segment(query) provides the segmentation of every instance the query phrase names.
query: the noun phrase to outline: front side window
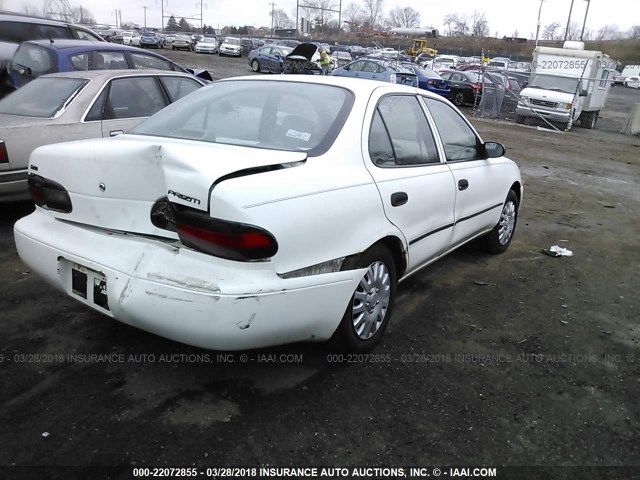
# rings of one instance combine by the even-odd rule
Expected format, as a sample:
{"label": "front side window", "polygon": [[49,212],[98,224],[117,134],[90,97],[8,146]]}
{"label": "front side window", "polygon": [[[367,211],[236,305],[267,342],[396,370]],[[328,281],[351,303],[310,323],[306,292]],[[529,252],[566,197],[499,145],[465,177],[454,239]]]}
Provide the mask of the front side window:
{"label": "front side window", "polygon": [[172,70],[172,66],[170,62],[161,58],[150,55],[143,53],[130,53],[134,68],[139,69],[151,69],[168,70]]}
{"label": "front side window", "polygon": [[172,77],[166,76],[164,77],[160,77],[160,79],[168,93],[170,98],[170,101],[173,102],[199,89],[202,85],[198,82],[192,79],[180,77]]}
{"label": "front side window", "polygon": [[477,160],[485,158],[479,147],[480,141],[474,132],[457,111],[443,102],[430,98],[423,98],[435,122],[438,131],[442,140],[447,161],[466,161]]}
{"label": "front side window", "polygon": [[[379,103],[373,120],[369,143],[370,153],[372,159],[376,165],[384,167],[395,166],[415,166],[440,162],[433,135],[422,109],[416,97],[407,95],[402,96],[395,95],[384,97]],[[391,152],[386,143],[390,142]]]}
{"label": "front side window", "polygon": [[154,77],[141,77],[131,78],[126,78],[114,79],[111,84],[107,99],[103,118],[106,120],[115,119],[146,117],[150,116],[157,112],[166,106],[166,102],[158,84]]}
{"label": "front side window", "polygon": [[157,115],[139,125],[129,133],[177,138],[269,149],[307,152],[311,155],[321,154],[329,147],[339,132],[353,103],[353,94],[345,89],[333,86],[287,82],[261,81],[240,81],[217,82],[195,92],[178,102],[171,105]]}
{"label": "front side window", "polygon": [[33,80],[0,101],[0,113],[5,114],[44,118],[53,118],[75,98],[89,81],[82,79],[57,77],[59,78],[40,78]]}

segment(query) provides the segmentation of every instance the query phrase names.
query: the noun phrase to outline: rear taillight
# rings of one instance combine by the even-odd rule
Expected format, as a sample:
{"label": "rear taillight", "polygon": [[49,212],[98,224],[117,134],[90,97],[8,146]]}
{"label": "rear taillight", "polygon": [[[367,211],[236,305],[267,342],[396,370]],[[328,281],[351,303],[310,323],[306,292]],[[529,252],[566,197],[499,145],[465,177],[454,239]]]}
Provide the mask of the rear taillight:
{"label": "rear taillight", "polygon": [[72,204],[68,193],[64,187],[58,183],[40,176],[31,174],[28,178],[28,185],[33,200],[36,205],[42,208],[63,213],[71,213],[72,209]]}
{"label": "rear taillight", "polygon": [[0,164],[9,162],[8,154],[6,149],[6,145],[4,141],[0,140]]}
{"label": "rear taillight", "polygon": [[175,217],[175,227],[181,241],[184,245],[205,253],[230,260],[247,261],[266,259],[275,255],[278,249],[278,245],[273,235],[261,228],[251,225],[213,218],[205,212],[173,204]]}

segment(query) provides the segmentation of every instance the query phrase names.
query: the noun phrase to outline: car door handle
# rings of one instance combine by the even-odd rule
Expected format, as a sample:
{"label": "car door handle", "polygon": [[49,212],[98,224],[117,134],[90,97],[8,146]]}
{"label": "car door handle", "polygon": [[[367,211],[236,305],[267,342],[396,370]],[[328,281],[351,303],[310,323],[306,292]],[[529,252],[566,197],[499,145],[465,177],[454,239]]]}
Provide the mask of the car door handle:
{"label": "car door handle", "polygon": [[458,181],[458,187],[459,191],[465,190],[468,188],[469,184],[468,180],[464,179],[462,179]]}
{"label": "car door handle", "polygon": [[122,130],[112,130],[114,131],[110,131],[109,135],[111,136],[109,137],[113,137],[124,133],[124,131]]}
{"label": "car door handle", "polygon": [[396,192],[391,195],[391,205],[394,207],[401,206],[407,203],[408,201],[408,194],[404,192]]}

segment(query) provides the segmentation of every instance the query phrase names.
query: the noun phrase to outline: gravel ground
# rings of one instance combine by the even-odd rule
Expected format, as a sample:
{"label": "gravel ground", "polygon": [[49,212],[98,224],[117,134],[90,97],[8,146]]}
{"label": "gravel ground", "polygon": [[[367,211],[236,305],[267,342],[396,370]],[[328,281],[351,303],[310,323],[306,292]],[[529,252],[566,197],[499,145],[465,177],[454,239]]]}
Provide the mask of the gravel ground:
{"label": "gravel ground", "polygon": [[[319,345],[297,345],[226,356],[178,344],[113,321],[63,296],[26,269],[15,252],[12,224],[32,208],[26,204],[4,205],[0,213],[0,339],[0,423],[3,427],[0,465],[118,465],[113,478],[131,478],[131,466],[282,465],[435,465],[640,466],[639,416],[640,376],[639,272],[640,140],[600,130],[556,134],[494,121],[475,122],[483,138],[502,142],[521,167],[525,188],[517,233],[509,250],[501,256],[487,256],[467,246],[400,284],[393,322],[371,358],[337,358]],[[163,51],[181,61],[211,62],[213,73],[226,76],[250,73],[246,60]],[[573,258],[550,258],[539,250],[557,244],[573,250]],[[32,471],[19,471],[18,478],[46,478]]]}

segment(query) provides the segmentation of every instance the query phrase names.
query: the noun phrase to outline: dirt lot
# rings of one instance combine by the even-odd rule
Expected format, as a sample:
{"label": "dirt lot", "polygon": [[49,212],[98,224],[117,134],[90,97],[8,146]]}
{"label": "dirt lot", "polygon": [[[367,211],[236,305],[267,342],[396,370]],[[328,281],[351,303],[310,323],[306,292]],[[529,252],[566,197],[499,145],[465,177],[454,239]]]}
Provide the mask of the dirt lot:
{"label": "dirt lot", "polygon": [[[557,134],[497,122],[475,121],[484,138],[503,142],[522,170],[525,192],[516,236],[509,250],[501,256],[486,256],[467,246],[401,284],[392,324],[370,361],[339,361],[319,345],[297,345],[223,357],[163,339],[113,321],[63,296],[26,269],[17,257],[12,236],[12,223],[30,211],[29,205],[3,205],[0,215],[0,381],[1,465],[92,465],[121,466],[114,478],[131,478],[131,466],[284,465],[436,465],[638,466],[640,457],[640,322],[639,278],[640,140],[603,131]],[[539,250],[558,244],[574,251],[573,258],[550,258]],[[244,60],[228,60],[232,74],[249,72]],[[43,472],[4,470],[21,478],[44,478]],[[557,470],[545,478],[561,478]],[[631,479],[639,470],[619,477]]]}

